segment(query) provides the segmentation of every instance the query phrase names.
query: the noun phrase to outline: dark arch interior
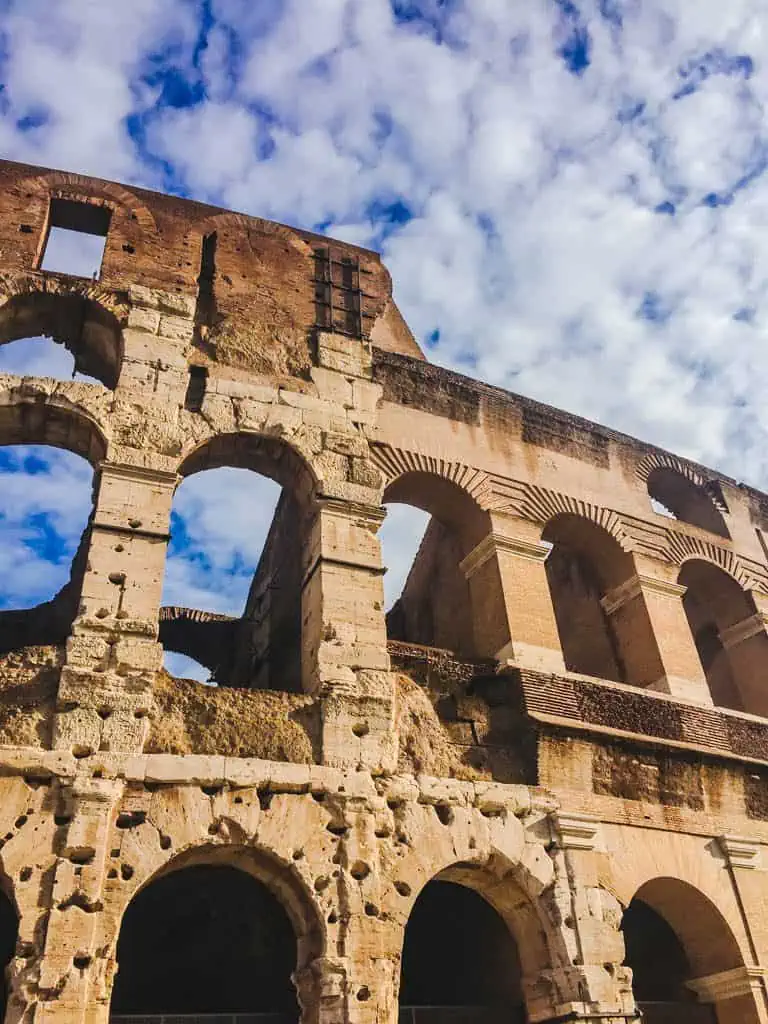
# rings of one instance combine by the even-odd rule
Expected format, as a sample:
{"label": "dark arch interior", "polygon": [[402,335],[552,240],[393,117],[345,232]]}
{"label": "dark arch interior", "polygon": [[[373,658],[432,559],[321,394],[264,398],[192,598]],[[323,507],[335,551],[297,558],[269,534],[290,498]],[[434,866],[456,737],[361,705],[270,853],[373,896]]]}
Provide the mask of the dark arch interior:
{"label": "dark arch interior", "polygon": [[633,992],[647,1024],[666,1024],[673,1019],[680,1024],[715,1024],[715,1017],[709,1013],[708,1008],[697,1003],[696,997],[685,983],[693,977],[689,961],[680,939],[664,917],[637,896],[625,910],[622,925],[626,948],[625,963],[633,970]]}
{"label": "dark arch interior", "polygon": [[600,527],[575,515],[563,514],[552,519],[543,531],[542,539],[553,546],[546,560],[546,572],[566,667],[570,671],[622,682],[640,683],[638,667],[634,663],[632,647],[636,639],[644,637],[651,626],[643,618],[644,605],[632,601],[616,614],[608,614],[601,601],[609,591],[625,582],[635,573],[630,557],[621,549],[616,540]]}
{"label": "dark arch interior", "polygon": [[649,474],[647,484],[649,497],[671,513],[675,518],[728,539],[730,535],[722,513],[704,486],[698,485],[686,478],[677,471],[667,467],[659,467]]}
{"label": "dark arch interior", "polygon": [[[483,897],[468,887],[451,882],[431,881],[424,889],[415,903],[405,930],[401,972],[400,1007],[472,1008],[471,1014],[465,1017],[451,1014],[451,1021],[470,1021],[488,1024],[523,1024],[525,1018],[521,985],[521,968],[516,944],[504,921]],[[440,1016],[427,1017],[423,1014],[417,1020],[438,1024]]]}
{"label": "dark arch interior", "polygon": [[750,619],[757,611],[753,598],[728,574],[713,564],[693,559],[684,564],[679,575],[679,583],[686,587],[683,604],[692,634],[713,700],[716,705],[764,715],[768,710],[763,681],[768,660],[768,639],[761,630],[728,644],[722,641],[730,629]]}
{"label": "dark arch interior", "polygon": [[126,910],[117,949],[118,968],[111,1008],[112,1019],[131,1014],[161,1014],[272,1013],[277,1015],[269,1024],[293,1024],[300,1017],[291,976],[296,966],[297,945],[293,927],[283,907],[262,883],[243,871],[222,864],[187,867],[162,877],[141,890]]}
{"label": "dark arch interior", "polygon": [[14,955],[18,932],[18,919],[15,909],[5,893],[0,892],[0,1020],[4,1020],[7,1006],[8,994],[4,969]]}

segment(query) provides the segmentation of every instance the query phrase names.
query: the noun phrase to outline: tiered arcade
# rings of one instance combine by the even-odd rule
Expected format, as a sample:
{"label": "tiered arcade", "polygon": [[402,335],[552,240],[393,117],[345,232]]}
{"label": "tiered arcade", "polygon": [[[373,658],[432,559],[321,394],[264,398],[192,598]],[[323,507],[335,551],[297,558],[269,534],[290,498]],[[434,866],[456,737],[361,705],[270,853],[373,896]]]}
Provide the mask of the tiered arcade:
{"label": "tiered arcade", "polygon": [[[0,956],[6,966],[6,1022],[80,1024],[218,1016],[223,1024],[439,1024],[592,1021],[608,1024],[755,1024],[768,1022],[768,547],[768,496],[624,435],[428,364],[392,300],[390,279],[376,254],[283,226],[115,184],[12,163],[0,165],[0,343],[44,335],[66,346],[95,383],[0,375],[0,444],[48,444],[86,457],[94,469],[93,509],[67,585],[46,604],[0,614]],[[173,494],[183,477],[224,465],[244,468],[276,480],[283,492],[243,613],[239,619],[160,604]],[[394,502],[418,506],[432,517],[399,602],[385,615],[379,528]],[[104,257],[96,280],[40,269],[56,228],[104,237]],[[190,655],[209,669],[218,687],[171,678],[162,667],[163,648]]]}

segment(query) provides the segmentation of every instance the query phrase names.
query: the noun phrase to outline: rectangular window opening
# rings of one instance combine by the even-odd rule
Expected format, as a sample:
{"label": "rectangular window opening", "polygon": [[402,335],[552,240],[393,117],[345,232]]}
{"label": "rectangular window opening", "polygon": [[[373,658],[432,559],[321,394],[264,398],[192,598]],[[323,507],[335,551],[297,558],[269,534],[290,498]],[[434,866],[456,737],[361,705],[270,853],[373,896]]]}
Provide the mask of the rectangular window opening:
{"label": "rectangular window opening", "polygon": [[202,408],[207,386],[208,368],[198,365],[189,365],[189,371],[188,384],[185,399],[185,409],[192,412],[200,412]]}
{"label": "rectangular window opening", "polygon": [[66,199],[52,198],[50,206],[48,230],[40,267],[43,271],[67,274],[73,276],[95,280],[99,278],[111,219],[111,211],[103,206]]}

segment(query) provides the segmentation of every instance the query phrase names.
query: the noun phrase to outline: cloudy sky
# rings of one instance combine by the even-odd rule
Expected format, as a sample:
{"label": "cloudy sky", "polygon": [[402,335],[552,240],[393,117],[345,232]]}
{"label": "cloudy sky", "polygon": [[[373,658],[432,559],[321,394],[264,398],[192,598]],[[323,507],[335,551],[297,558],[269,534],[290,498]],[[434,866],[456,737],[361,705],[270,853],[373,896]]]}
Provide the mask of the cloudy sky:
{"label": "cloudy sky", "polygon": [[[432,360],[626,431],[767,488],[768,360],[764,347],[768,313],[768,139],[764,110],[768,92],[766,0],[582,0],[112,0],[0,0],[0,155],[157,188],[336,235],[380,250],[392,272],[398,303]],[[234,611],[241,607],[259,544],[253,541],[255,516],[263,530],[276,495],[228,470],[215,494],[191,478],[179,492],[168,599]],[[56,495],[72,473],[87,488],[86,474],[61,457],[32,460],[22,454],[0,463],[2,478],[25,473],[32,486],[0,488],[11,547],[39,561],[51,556],[51,529],[72,549],[80,521],[68,507],[43,522],[38,503],[45,484]],[[385,528],[393,591],[418,527],[410,519]],[[221,493],[234,494],[243,537],[228,538],[221,522],[230,510]],[[39,573],[30,573],[28,601],[39,597]]]}

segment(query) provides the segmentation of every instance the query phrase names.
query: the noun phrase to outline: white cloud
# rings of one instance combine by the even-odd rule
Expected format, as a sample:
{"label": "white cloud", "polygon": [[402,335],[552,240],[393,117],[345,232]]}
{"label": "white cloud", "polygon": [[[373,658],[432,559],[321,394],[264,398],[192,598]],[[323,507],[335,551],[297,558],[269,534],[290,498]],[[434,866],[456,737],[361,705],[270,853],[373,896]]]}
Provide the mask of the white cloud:
{"label": "white cloud", "polygon": [[[213,0],[216,26],[194,65],[200,8],[190,0],[101,1],[11,0],[3,27],[7,40],[0,145],[6,155],[161,185],[166,172],[198,198],[308,226],[323,223],[361,244],[381,241],[399,304],[420,337],[439,331],[434,360],[609,424],[768,488],[765,331],[768,326],[768,174],[768,137],[761,114],[768,103],[768,56],[763,5],[756,0],[701,0],[694,14],[683,0],[615,0],[613,20],[600,17],[598,0],[578,4],[589,38],[590,67],[572,75],[558,53],[574,28],[556,4],[420,0],[425,21],[397,24],[389,0]],[[249,508],[233,478],[216,489],[178,500],[196,552],[213,545],[209,569],[190,556],[170,565],[166,591],[174,601],[235,609],[243,604],[246,562],[256,561],[265,521],[259,511],[250,532]],[[161,101],[164,74],[206,91],[201,103],[178,110]],[[389,225],[381,211],[397,198],[414,214],[407,225]],[[141,149],[128,132],[129,115],[144,117],[149,127]],[[48,121],[22,132],[16,121],[43,111]],[[244,529],[234,547],[226,538],[231,515]]]}

